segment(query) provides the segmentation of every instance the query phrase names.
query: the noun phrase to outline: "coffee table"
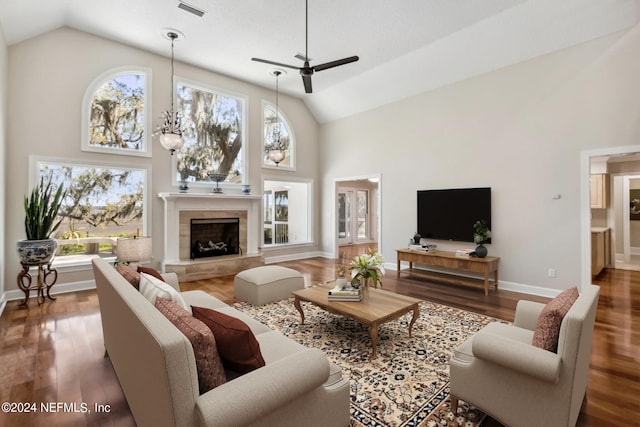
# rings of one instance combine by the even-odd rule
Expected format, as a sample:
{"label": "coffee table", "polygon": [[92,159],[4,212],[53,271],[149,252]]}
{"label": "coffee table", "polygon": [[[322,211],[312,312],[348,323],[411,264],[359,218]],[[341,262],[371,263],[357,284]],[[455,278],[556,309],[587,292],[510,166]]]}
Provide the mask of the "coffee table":
{"label": "coffee table", "polygon": [[334,281],[327,284],[315,286],[292,292],[294,296],[294,304],[301,316],[301,324],[304,324],[305,316],[301,305],[301,301],[309,302],[326,311],[351,318],[369,327],[372,349],[372,358],[376,359],[376,349],[378,337],[378,326],[397,318],[413,310],[413,316],[408,328],[410,338],[413,325],[419,316],[419,304],[421,300],[379,289],[370,288],[367,299],[359,302],[347,301],[328,301],[328,291],[336,286]]}

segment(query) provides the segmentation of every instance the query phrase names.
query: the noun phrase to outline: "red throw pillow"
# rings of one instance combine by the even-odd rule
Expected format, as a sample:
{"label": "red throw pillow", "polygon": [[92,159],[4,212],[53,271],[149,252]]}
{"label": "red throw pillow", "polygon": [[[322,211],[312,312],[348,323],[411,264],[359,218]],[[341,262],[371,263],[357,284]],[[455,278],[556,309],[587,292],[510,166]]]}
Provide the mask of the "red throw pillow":
{"label": "red throw pillow", "polygon": [[216,342],[211,330],[202,322],[196,319],[187,311],[172,301],[162,298],[156,298],[155,304],[156,308],[188,338],[192,345],[195,357],[198,376],[200,395],[226,382],[226,376],[223,365],[217,350]]}
{"label": "red throw pillow", "polygon": [[118,262],[116,269],[128,282],[138,290],[139,288],[140,274],[135,270],[129,266]]}
{"label": "red throw pillow", "polygon": [[137,268],[137,272],[140,273],[145,273],[150,275],[162,281],[164,281],[164,279],[160,273],[158,271],[151,267],[138,266]]}
{"label": "red throw pillow", "polygon": [[219,354],[226,368],[241,374],[244,374],[260,367],[265,366],[265,362],[261,354],[259,344],[251,330],[246,323],[236,318],[220,312],[206,308],[192,306],[193,316],[206,324],[214,334]]}
{"label": "red throw pillow", "polygon": [[562,292],[546,305],[541,312],[537,320],[533,338],[532,345],[553,352],[557,352],[560,329],[563,319],[579,295],[577,287],[572,287]]}

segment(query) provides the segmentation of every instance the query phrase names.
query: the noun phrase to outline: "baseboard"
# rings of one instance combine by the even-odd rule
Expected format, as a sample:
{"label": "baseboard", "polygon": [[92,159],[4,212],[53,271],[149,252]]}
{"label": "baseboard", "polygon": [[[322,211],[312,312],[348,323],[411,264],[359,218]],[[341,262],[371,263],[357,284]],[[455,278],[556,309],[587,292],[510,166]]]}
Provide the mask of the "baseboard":
{"label": "baseboard", "polygon": [[[61,284],[55,284],[51,289],[51,294],[53,295],[66,293],[86,290],[95,289],[95,280],[87,280],[83,281]],[[6,301],[11,301],[20,300],[24,299],[24,293],[18,289],[13,289],[15,290],[10,290],[5,293]],[[32,288],[31,297],[35,296],[35,293]]]}
{"label": "baseboard", "polygon": [[7,304],[6,293],[2,293],[4,294],[0,295],[0,315],[1,317]]}

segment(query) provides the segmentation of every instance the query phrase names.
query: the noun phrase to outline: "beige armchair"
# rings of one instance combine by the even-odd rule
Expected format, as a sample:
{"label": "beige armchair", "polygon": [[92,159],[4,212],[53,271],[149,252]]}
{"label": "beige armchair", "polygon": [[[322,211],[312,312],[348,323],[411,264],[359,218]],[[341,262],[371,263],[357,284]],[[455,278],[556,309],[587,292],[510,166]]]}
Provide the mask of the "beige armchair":
{"label": "beige armchair", "polygon": [[592,285],[582,291],[563,319],[560,329],[557,354],[531,345],[537,318],[545,305],[528,301],[519,301],[516,310],[515,319],[512,325],[495,322],[488,325],[456,349],[450,361],[450,385],[453,411],[457,409],[457,398],[477,407],[505,425],[512,427],[523,426],[575,426],[586,391],[593,331],[600,287]]}

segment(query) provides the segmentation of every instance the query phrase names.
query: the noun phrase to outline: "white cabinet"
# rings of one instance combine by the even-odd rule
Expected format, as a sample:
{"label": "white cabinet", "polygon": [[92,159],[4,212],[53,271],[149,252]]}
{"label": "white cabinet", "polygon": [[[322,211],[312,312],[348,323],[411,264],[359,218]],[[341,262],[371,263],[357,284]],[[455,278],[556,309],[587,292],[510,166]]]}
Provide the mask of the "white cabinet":
{"label": "white cabinet", "polygon": [[590,205],[592,209],[595,208],[601,209],[606,208],[606,174],[591,174],[590,177]]}

